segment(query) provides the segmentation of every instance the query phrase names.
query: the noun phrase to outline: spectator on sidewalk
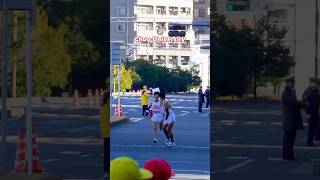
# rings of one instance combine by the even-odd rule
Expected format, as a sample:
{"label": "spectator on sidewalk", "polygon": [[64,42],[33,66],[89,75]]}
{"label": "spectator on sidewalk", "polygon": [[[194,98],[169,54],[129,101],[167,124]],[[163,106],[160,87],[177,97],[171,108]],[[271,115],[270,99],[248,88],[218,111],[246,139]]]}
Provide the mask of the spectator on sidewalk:
{"label": "spectator on sidewalk", "polygon": [[297,99],[295,89],[295,81],[293,76],[286,79],[287,84],[283,92],[281,97],[282,103],[282,111],[284,118],[282,125],[282,129],[284,133],[283,138],[283,159],[292,161],[293,160],[299,160],[297,159],[296,159],[294,154],[293,149],[296,139],[296,131],[303,128],[302,118],[301,113],[301,109],[303,106],[303,104],[297,101]]}
{"label": "spectator on sidewalk", "polygon": [[319,80],[316,78],[312,78],[314,77],[310,78],[310,85],[304,92],[303,97],[303,101],[306,105],[305,112],[309,115],[308,122],[308,133],[306,145],[309,146],[315,146],[314,142],[316,133],[319,127],[319,114],[320,100],[320,96],[319,91],[317,87],[319,83]]}
{"label": "spectator on sidewalk", "polygon": [[202,87],[200,87],[198,93],[198,101],[199,99],[198,110],[200,112],[202,112],[202,106],[204,102],[204,96],[205,96],[202,90]]}
{"label": "spectator on sidewalk", "polygon": [[166,160],[160,158],[156,158],[148,161],[144,164],[144,168],[148,170],[153,173],[153,178],[149,180],[168,180],[175,175],[172,171],[170,166]]}
{"label": "spectator on sidewalk", "polygon": [[152,179],[153,175],[150,171],[142,168],[140,170],[138,163],[133,159],[129,157],[119,157],[117,158],[112,160],[110,164],[111,164],[110,171],[110,179],[113,180],[143,180]]}
{"label": "spectator on sidewalk", "polygon": [[147,86],[143,86],[143,90],[141,96],[142,113],[142,115],[145,119],[146,115],[146,111],[148,108],[148,103],[149,105],[148,101],[148,97]]}
{"label": "spectator on sidewalk", "polygon": [[205,90],[206,104],[206,108],[209,108],[211,105],[210,92],[210,88],[208,85],[206,90]]}
{"label": "spectator on sidewalk", "polygon": [[100,108],[100,124],[101,136],[104,140],[104,177],[106,180],[109,176],[110,172],[110,128],[110,106],[109,108],[110,102],[110,96],[108,90],[107,90],[103,92],[102,97]]}

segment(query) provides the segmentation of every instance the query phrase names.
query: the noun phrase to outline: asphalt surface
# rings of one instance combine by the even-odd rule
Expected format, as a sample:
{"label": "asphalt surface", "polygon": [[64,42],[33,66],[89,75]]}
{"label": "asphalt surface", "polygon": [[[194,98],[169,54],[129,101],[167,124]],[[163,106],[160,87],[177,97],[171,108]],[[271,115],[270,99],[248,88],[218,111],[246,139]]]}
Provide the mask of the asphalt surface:
{"label": "asphalt surface", "polygon": [[198,101],[196,95],[192,96],[169,96],[168,99],[174,109],[177,119],[173,129],[175,140],[177,145],[174,147],[167,147],[165,144],[165,136],[163,133],[158,131],[158,144],[153,144],[152,125],[151,120],[142,118],[142,115],[139,97],[126,97],[121,100],[122,107],[124,110],[124,115],[130,117],[130,122],[128,123],[115,126],[111,128],[111,159],[121,156],[128,156],[133,158],[138,161],[139,165],[142,166],[147,160],[158,157],[166,159],[169,163],[176,174],[177,174],[176,179],[209,179],[210,171],[210,120],[209,109],[204,109],[202,113],[197,112]]}
{"label": "asphalt surface", "polygon": [[300,160],[295,162],[282,160],[282,137],[281,124],[282,118],[279,102],[256,102],[248,101],[226,102],[215,102],[214,107],[214,111],[211,126],[211,137],[212,141],[211,148],[211,178],[215,180],[245,180],[252,179],[267,180],[288,179],[292,180],[309,179],[307,180],[320,179],[312,174],[314,164],[320,162],[320,147],[305,147],[307,128],[307,120],[304,114],[305,130],[298,131],[295,151],[296,157]]}

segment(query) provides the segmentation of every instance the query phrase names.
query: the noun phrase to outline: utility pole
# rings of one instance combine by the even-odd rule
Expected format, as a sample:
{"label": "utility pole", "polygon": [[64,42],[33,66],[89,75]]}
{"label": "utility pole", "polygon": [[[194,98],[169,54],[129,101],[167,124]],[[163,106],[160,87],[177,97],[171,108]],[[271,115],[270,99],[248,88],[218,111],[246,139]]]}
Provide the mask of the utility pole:
{"label": "utility pole", "polygon": [[6,3],[6,0],[3,0],[2,9],[3,7],[3,26],[2,24],[3,30],[3,49],[2,70],[2,90],[1,95],[2,99],[1,116],[1,131],[2,135],[1,152],[1,171],[5,173],[6,163],[6,153],[7,149],[6,144],[6,133],[7,113],[7,100],[8,80],[8,30],[8,11]]}
{"label": "utility pole", "polygon": [[[13,59],[12,76],[12,97],[15,98],[16,98],[16,81],[17,69],[18,53],[17,47],[15,45],[15,49],[13,57],[15,59]],[[17,44],[17,36],[18,26],[17,28],[18,24],[18,16],[13,14],[14,15],[13,30],[13,43],[16,44]]]}
{"label": "utility pole", "polygon": [[318,7],[318,0],[316,0],[315,16],[315,63],[314,61],[315,67],[314,65],[315,70],[314,68],[315,73],[315,77],[318,77],[318,34],[319,24],[318,20],[319,20],[318,14],[319,16]]}

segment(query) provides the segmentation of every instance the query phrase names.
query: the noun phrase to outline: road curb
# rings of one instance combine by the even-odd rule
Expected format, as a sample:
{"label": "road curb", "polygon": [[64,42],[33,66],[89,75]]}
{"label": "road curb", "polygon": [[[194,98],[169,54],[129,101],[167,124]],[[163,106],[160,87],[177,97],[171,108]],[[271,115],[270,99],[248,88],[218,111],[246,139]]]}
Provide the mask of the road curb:
{"label": "road curb", "polygon": [[122,117],[115,117],[113,116],[111,120],[111,121],[110,125],[113,126],[119,125],[123,123],[125,123],[129,121],[129,117],[124,117],[126,116]]}
{"label": "road curb", "polygon": [[12,174],[0,175],[0,179],[3,180],[35,180],[63,180],[63,178],[62,176],[50,174],[44,173],[35,174],[31,176],[29,176],[25,173],[10,173]]}

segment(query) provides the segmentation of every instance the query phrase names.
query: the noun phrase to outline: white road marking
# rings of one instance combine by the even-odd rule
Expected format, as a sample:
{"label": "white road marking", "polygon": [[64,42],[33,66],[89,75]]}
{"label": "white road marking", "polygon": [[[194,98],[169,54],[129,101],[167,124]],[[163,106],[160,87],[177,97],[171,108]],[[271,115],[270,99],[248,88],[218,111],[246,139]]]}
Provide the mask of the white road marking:
{"label": "white road marking", "polygon": [[179,117],[189,114],[191,112],[185,111],[180,111],[184,113],[180,115],[177,115],[177,117]]}
{"label": "white road marking", "polygon": [[320,161],[320,159],[310,159],[310,161],[312,161],[316,162]]}
{"label": "white road marking", "polygon": [[224,120],[220,121],[220,123],[235,123],[237,121],[233,120]]}
{"label": "white road marking", "polygon": [[59,152],[59,154],[68,155],[78,155],[82,153],[83,152],[75,151],[63,151]]}
{"label": "white road marking", "polygon": [[283,158],[278,157],[274,157],[272,158],[268,158],[269,161],[284,161]]}
{"label": "white road marking", "polygon": [[57,161],[62,160],[60,159],[47,159],[49,160],[45,160],[41,161],[41,163],[45,163]]}
{"label": "white road marking", "polygon": [[230,167],[222,171],[223,172],[231,172],[246,165],[251,163],[255,161],[255,159],[249,159],[240,163]]}
{"label": "white road marking", "polygon": [[188,172],[201,173],[210,174],[210,171],[200,170],[191,170],[177,169],[171,169],[175,172]]}
{"label": "white road marking", "polygon": [[231,160],[245,160],[250,159],[248,157],[234,156],[229,156],[231,157],[226,157],[226,159]]}
{"label": "white road marking", "polygon": [[[163,145],[133,145],[135,144],[129,145],[125,145],[115,144],[111,144],[111,146],[116,147],[130,147],[145,148],[154,148],[156,147],[161,148],[165,148],[163,147],[167,148],[167,146]],[[187,146],[181,145],[177,145],[174,147],[173,148],[191,149],[202,149],[209,150],[210,148],[211,147],[203,146]]]}
{"label": "white road marking", "polygon": [[206,175],[190,174],[176,174],[175,176],[170,179],[171,180],[208,180],[210,179],[210,175]]}
{"label": "white road marking", "polygon": [[89,157],[93,155],[87,154],[83,154],[78,156],[84,158],[85,157]]}
{"label": "white road marking", "polygon": [[251,125],[249,124],[253,125],[257,125],[261,124],[261,122],[251,121],[245,121],[245,124]]}
{"label": "white road marking", "polygon": [[130,121],[133,122],[138,122],[144,119],[145,118],[130,118]]}
{"label": "white road marking", "polygon": [[[210,164],[210,163],[209,159],[208,161],[172,161],[168,160],[168,163],[178,163],[193,164]],[[136,161],[141,162],[145,162],[149,160],[150,159],[136,159]]]}

